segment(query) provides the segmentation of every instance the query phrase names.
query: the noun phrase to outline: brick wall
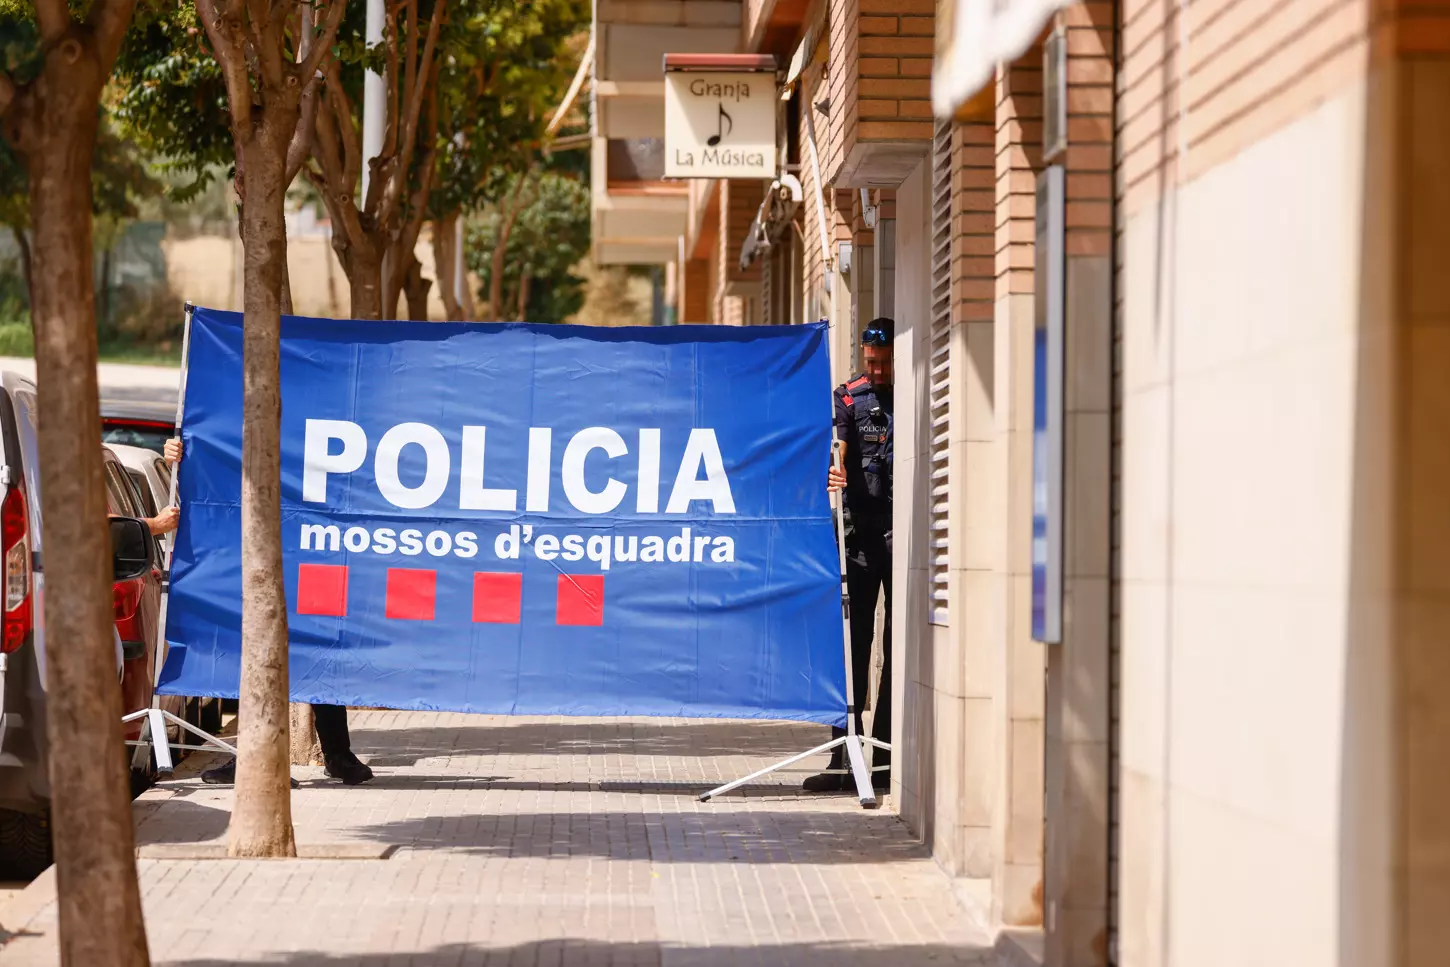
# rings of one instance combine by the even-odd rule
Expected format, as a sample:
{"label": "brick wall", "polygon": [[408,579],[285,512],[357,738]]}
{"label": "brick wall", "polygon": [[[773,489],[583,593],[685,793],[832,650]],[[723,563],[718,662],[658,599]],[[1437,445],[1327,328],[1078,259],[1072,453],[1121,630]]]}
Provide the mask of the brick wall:
{"label": "brick wall", "polygon": [[711,289],[708,263],[704,260],[690,260],[686,264],[680,289],[681,308],[679,322],[684,323],[704,323],[710,320],[710,299]]}
{"label": "brick wall", "polygon": [[[902,164],[900,152],[889,147],[905,142],[921,144],[923,155],[933,135],[930,101],[930,78],[934,48],[935,0],[847,0],[832,6],[829,13],[831,46],[829,68],[830,126],[828,155],[822,159],[826,179],[843,187],[865,186],[874,180],[899,181],[915,164]],[[874,150],[875,145],[888,149],[882,153]]]}
{"label": "brick wall", "polygon": [[997,175],[996,190],[996,294],[999,298],[1011,294],[1032,294],[1034,290],[1035,180],[1042,167],[1042,49],[1035,45],[1022,59],[999,71],[996,122]]}
{"label": "brick wall", "polygon": [[1112,157],[1113,145],[1113,3],[1103,0],[1066,7],[1059,20],[1067,29],[1067,80],[1068,147],[1066,155],[1066,242],[1068,257],[1086,255],[1106,256],[1111,250],[1113,187]]}
{"label": "brick wall", "polygon": [[1188,162],[1181,178],[1193,178],[1307,113],[1328,97],[1364,76],[1372,57],[1450,46],[1445,3],[1434,0],[1302,0],[1292,3],[1265,3],[1260,0],[1198,0],[1180,23],[1177,5],[1150,0],[1122,0],[1122,67],[1119,83],[1123,202],[1129,214],[1158,196],[1160,178],[1182,146],[1188,149]]}
{"label": "brick wall", "polygon": [[992,322],[994,313],[996,269],[996,131],[994,122],[974,122],[956,125],[953,131],[953,158],[952,213],[953,229],[952,272],[952,317],[954,323]]}

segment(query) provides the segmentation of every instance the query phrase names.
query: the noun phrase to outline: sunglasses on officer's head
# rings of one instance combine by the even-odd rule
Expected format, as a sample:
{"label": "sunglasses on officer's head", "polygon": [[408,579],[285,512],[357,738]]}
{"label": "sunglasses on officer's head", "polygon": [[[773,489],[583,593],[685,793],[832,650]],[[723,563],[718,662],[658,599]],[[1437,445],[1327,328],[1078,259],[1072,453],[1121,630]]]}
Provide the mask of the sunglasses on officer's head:
{"label": "sunglasses on officer's head", "polygon": [[863,333],[862,340],[862,344],[866,346],[889,346],[891,341],[890,337],[883,329],[877,328],[870,328]]}

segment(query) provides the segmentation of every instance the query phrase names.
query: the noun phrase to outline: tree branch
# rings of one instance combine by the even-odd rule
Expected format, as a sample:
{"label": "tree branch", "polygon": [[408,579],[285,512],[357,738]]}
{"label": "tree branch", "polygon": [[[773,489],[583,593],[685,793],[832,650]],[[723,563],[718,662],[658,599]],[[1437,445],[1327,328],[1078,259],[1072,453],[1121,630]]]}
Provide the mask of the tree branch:
{"label": "tree branch", "polygon": [[244,15],[241,2],[228,2],[225,12],[218,11],[214,0],[196,0],[196,7],[211,43],[213,54],[221,67],[226,86],[234,136],[239,145],[250,136],[252,105],[251,92],[242,39],[233,36],[240,22],[236,15]]}
{"label": "tree branch", "polygon": [[389,11],[387,24],[384,29],[384,35],[386,59],[383,77],[387,100],[385,108],[386,116],[386,124],[381,154],[386,155],[395,154],[397,149],[398,123],[398,107],[397,94],[399,58],[396,15],[398,7]]}
{"label": "tree branch", "polygon": [[4,117],[15,103],[18,88],[9,72],[0,70],[0,117]]}
{"label": "tree branch", "polygon": [[407,24],[407,46],[404,63],[404,79],[402,100],[404,104],[411,104],[419,81],[417,57],[418,49],[417,37],[418,29],[418,0],[407,0],[405,7]]}
{"label": "tree branch", "polygon": [[315,76],[303,91],[300,105],[301,111],[296,129],[289,145],[284,172],[284,184],[290,186],[299,173],[311,152],[314,138],[321,97],[319,78]]}
{"label": "tree branch", "polygon": [[331,60],[325,66],[325,95],[332,121],[336,126],[336,145],[340,151],[341,174],[342,182],[350,193],[354,190],[361,176],[361,135],[355,123],[351,104],[342,83],[340,68],[336,60]]}
{"label": "tree branch", "polygon": [[398,180],[390,185],[379,216],[384,224],[392,216],[401,200],[403,187],[408,177],[416,147],[417,131],[424,102],[424,95],[430,88],[436,88],[436,74],[433,63],[446,0],[435,0],[423,53],[419,63],[419,74],[422,82],[416,85],[403,125],[401,158],[393,177]]}
{"label": "tree branch", "polygon": [[299,73],[304,79],[311,77],[322,68],[325,59],[329,57],[345,13],[346,5],[345,0],[329,0],[326,20],[321,34],[313,40],[311,51],[305,56]]}
{"label": "tree branch", "polygon": [[108,76],[113,67],[125,35],[132,21],[136,0],[94,0],[87,21],[95,38],[102,69]]}
{"label": "tree branch", "polygon": [[35,0],[36,15],[43,45],[48,47],[59,41],[70,28],[72,23],[69,11],[65,0]]}
{"label": "tree branch", "polygon": [[264,85],[274,89],[282,88],[284,82],[284,69],[282,57],[282,44],[280,34],[273,28],[272,5],[271,0],[246,0],[247,13],[246,28],[257,63],[258,74]]}
{"label": "tree branch", "polygon": [[[353,182],[347,179],[345,163],[339,155],[346,155],[341,143],[344,139],[340,130],[342,124],[335,111],[320,111],[316,119],[314,144],[312,154],[321,167],[320,173],[306,166],[303,170],[322,196],[336,231],[340,231],[346,244],[362,244],[362,228],[356,207],[352,200]],[[332,101],[332,88],[327,91],[328,100]],[[345,122],[351,124],[350,116]]]}

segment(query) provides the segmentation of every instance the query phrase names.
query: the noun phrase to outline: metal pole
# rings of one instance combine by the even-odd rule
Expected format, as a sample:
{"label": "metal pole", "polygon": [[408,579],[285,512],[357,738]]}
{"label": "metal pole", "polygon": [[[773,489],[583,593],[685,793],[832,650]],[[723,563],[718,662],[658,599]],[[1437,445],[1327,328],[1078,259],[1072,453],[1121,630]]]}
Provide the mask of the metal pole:
{"label": "metal pole", "polygon": [[[166,545],[163,571],[162,592],[159,610],[157,651],[159,655],[154,674],[152,707],[125,715],[121,720],[123,724],[138,720],[144,720],[143,731],[139,740],[127,740],[125,744],[137,748],[134,760],[142,760],[146,746],[152,748],[159,773],[171,773],[174,767],[170,745],[166,735],[166,723],[170,722],[202,739],[206,745],[186,745],[184,733],[179,749],[220,751],[236,757],[237,751],[234,746],[200,729],[181,718],[160,708],[159,683],[165,663],[166,627],[170,588],[170,569],[174,545]],[[179,437],[183,417],[189,361],[189,346],[194,307],[189,301],[185,307],[185,319],[175,431]],[[176,505],[179,467],[171,476],[169,505]]]}
{"label": "metal pole", "polygon": [[[175,539],[172,533],[163,543],[161,595],[159,604],[157,638],[154,646],[153,697],[150,708],[123,718],[123,723],[144,717],[145,724],[139,741],[132,743],[137,747],[133,757],[133,767],[144,767],[144,749],[149,744],[155,756],[158,772],[169,773],[173,767],[165,724],[165,714],[160,708],[159,686],[169,652],[166,635],[170,586],[170,568]],[[179,436],[184,404],[186,376],[189,357],[189,342],[194,306],[188,301],[185,305],[182,355],[175,430]],[[177,506],[177,471],[173,470],[170,481],[168,506]]]}
{"label": "metal pole", "polygon": [[[365,75],[363,107],[363,152],[361,205],[365,206],[370,182],[371,161],[381,154],[384,130],[384,108],[386,101],[383,77],[369,69]],[[384,0],[367,0],[365,32],[365,41],[368,49],[382,43],[385,14]]]}
{"label": "metal pole", "polygon": [[[165,543],[165,557],[162,570],[163,578],[158,620],[157,662],[153,678],[153,691],[158,688],[168,649],[166,634],[171,573],[171,564],[174,553],[175,531]],[[189,355],[189,346],[194,306],[188,302],[185,311],[180,377],[174,433],[179,437],[183,418]],[[177,506],[179,466],[171,471],[168,506]]]}

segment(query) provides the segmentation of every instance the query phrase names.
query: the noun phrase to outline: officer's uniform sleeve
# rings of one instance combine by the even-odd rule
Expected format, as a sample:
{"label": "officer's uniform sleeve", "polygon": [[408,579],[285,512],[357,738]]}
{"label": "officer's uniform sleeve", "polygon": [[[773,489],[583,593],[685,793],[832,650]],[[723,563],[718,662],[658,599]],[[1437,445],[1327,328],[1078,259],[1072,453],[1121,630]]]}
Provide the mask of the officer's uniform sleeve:
{"label": "officer's uniform sleeve", "polygon": [[855,425],[852,419],[850,410],[845,401],[845,386],[835,388],[833,395],[833,402],[834,426],[836,438],[846,443],[849,448],[854,448],[856,442],[854,438]]}

